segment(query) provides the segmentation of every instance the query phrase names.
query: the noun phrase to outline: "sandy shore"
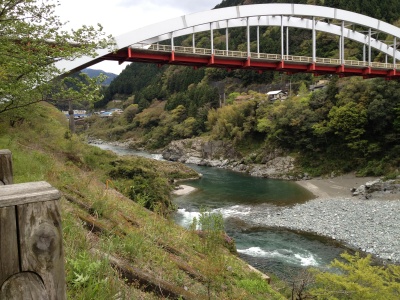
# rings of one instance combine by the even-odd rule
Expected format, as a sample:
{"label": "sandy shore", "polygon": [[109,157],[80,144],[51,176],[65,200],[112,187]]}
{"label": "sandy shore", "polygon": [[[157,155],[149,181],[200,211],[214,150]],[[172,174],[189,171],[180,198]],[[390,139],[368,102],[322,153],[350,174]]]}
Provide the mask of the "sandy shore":
{"label": "sandy shore", "polygon": [[172,194],[179,196],[188,194],[196,190],[196,188],[186,185],[179,185],[178,188],[173,191]]}
{"label": "sandy shore", "polygon": [[297,181],[297,183],[310,191],[318,198],[332,198],[341,197],[339,198],[347,197],[352,198],[351,189],[353,188],[357,188],[367,182],[372,181],[378,179],[375,177],[357,177],[353,174],[346,174],[338,177],[322,179],[317,179],[305,180]]}

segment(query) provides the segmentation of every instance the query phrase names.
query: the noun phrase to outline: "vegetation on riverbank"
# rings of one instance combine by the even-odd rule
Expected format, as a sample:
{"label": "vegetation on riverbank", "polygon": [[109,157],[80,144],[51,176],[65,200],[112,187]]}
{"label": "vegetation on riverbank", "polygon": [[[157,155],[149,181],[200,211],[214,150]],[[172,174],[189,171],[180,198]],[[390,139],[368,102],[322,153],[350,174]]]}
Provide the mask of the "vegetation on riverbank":
{"label": "vegetation on riverbank", "polygon": [[[193,172],[181,164],[151,161],[143,158],[134,159],[118,157],[111,153],[86,144],[76,135],[71,136],[67,130],[67,122],[62,114],[49,105],[43,104],[34,106],[14,123],[15,114],[3,114],[0,123],[0,146],[11,150],[13,154],[15,182],[46,180],[63,193],[61,202],[65,253],[68,299],[158,299],[162,298],[207,299],[241,299],[245,298],[260,299],[284,299],[282,295],[272,289],[261,276],[251,270],[223,245],[227,242],[218,226],[208,226],[207,217],[199,222],[204,233],[200,238],[196,230],[185,230],[159,214],[164,213],[165,202],[169,197],[171,179],[193,177]],[[152,196],[156,199],[150,207],[158,214],[143,207]],[[114,187],[132,197],[133,201],[114,189]]]}
{"label": "vegetation on riverbank", "polygon": [[123,115],[102,119],[94,117],[88,122],[94,125],[89,128],[89,134],[106,139],[133,139],[136,146],[153,149],[163,147],[172,140],[200,136],[204,136],[217,140],[231,141],[246,163],[260,163],[277,150],[294,156],[297,160],[297,167],[314,177],[334,172],[337,174],[357,171],[360,176],[380,176],[385,175],[391,177],[398,175],[399,157],[398,137],[399,133],[400,86],[398,82],[379,79],[364,80],[358,77],[339,79],[332,77],[328,86],[321,90],[310,92],[303,86],[296,95],[289,96],[287,100],[270,102],[265,94],[250,91],[241,95],[220,108],[214,108],[199,112],[198,116],[194,117],[189,114],[188,106],[183,102],[168,111],[169,100],[165,101],[154,100],[147,108],[131,113],[128,106]]}

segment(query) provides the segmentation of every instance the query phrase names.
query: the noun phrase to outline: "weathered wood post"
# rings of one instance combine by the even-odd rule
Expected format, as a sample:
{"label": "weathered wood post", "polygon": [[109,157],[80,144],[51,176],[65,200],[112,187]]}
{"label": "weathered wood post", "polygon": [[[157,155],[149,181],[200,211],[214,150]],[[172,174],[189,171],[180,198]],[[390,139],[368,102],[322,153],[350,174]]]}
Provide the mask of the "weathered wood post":
{"label": "weathered wood post", "polygon": [[[11,152],[7,150],[0,150],[0,182],[7,184],[0,186],[0,300],[19,299],[66,299],[64,260],[62,241],[61,220],[59,205],[60,192],[46,182],[36,182],[17,184],[12,184],[12,171]],[[2,164],[10,164],[7,166]]]}
{"label": "weathered wood post", "polygon": [[12,184],[13,182],[12,158],[12,154],[11,151],[7,150],[1,150],[0,148],[0,185]]}

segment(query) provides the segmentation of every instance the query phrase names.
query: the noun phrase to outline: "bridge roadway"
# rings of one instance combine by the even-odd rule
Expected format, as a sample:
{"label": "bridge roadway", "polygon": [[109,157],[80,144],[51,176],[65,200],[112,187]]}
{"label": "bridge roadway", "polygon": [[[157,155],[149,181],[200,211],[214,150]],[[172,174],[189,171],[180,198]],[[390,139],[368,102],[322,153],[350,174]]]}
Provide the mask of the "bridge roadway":
{"label": "bridge roadway", "polygon": [[110,60],[136,62],[155,63],[159,65],[169,64],[191,66],[196,67],[211,67],[224,68],[229,70],[234,69],[252,69],[260,72],[265,71],[277,71],[286,72],[290,74],[301,72],[306,72],[313,73],[317,75],[328,74],[337,74],[341,76],[363,76],[364,78],[383,77],[390,79],[400,77],[400,64],[361,61],[353,60],[345,60],[343,65],[340,59],[316,57],[314,63],[312,57],[289,55],[271,54],[250,52],[250,57],[247,52],[188,47],[155,44],[147,45],[145,44],[141,45],[137,44],[128,48],[122,53],[111,53],[103,57],[106,60]]}

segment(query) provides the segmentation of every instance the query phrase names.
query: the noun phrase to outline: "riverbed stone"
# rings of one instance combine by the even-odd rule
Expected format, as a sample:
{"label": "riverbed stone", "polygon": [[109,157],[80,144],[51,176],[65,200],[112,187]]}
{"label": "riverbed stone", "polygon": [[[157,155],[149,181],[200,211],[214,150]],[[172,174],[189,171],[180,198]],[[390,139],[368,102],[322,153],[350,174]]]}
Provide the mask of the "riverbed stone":
{"label": "riverbed stone", "polygon": [[393,262],[400,263],[400,214],[396,213],[400,210],[400,201],[386,200],[365,200],[354,198],[330,198],[326,199],[314,199],[302,204],[298,204],[292,207],[281,208],[273,213],[264,212],[259,215],[256,208],[250,213],[251,219],[255,226],[278,227],[313,233],[340,241],[354,249],[369,253]]}
{"label": "riverbed stone", "polygon": [[[262,154],[261,160],[262,164],[247,163],[235,149],[231,142],[209,140],[205,140],[200,138],[188,139],[173,141],[162,151],[163,159],[181,162],[229,169],[234,171],[248,173],[253,176],[278,179],[295,179],[292,174],[295,167],[295,161],[293,157],[283,155],[281,151],[277,150],[267,152]],[[256,157],[255,152],[248,157]]]}

